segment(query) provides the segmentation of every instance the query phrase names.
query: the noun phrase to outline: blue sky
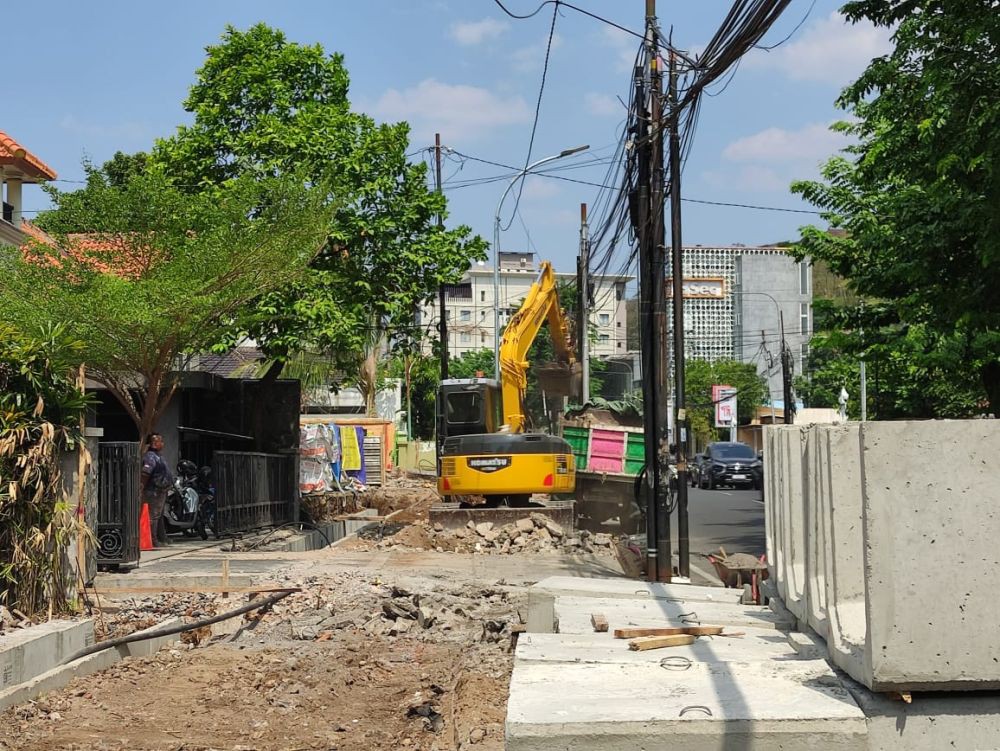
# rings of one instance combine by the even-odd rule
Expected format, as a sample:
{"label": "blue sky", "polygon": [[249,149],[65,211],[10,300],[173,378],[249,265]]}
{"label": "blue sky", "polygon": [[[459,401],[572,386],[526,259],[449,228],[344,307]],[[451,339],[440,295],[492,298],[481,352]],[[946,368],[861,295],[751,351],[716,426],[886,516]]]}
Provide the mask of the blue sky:
{"label": "blue sky", "polygon": [[[432,143],[437,130],[445,144],[463,153],[507,164],[524,164],[551,16],[551,5],[529,21],[510,20],[491,0],[403,0],[259,2],[255,0],[176,1],[172,3],[37,0],[5,10],[5,27],[20,30],[4,38],[8,75],[0,115],[0,127],[53,167],[63,180],[80,180],[84,155],[100,164],[117,150],[142,150],[189,118],[180,106],[209,45],[217,41],[228,23],[242,29],[260,20],[283,30],[292,41],[322,44],[328,52],[343,52],[350,74],[353,106],[385,121],[408,120],[413,126],[411,152]],[[705,100],[682,187],[686,198],[810,209],[787,191],[790,180],[815,176],[819,162],[842,144],[826,127],[839,116],[833,104],[838,91],[889,45],[885,31],[844,24],[832,0],[795,0],[764,42],[777,42],[810,14],[790,40],[776,50],[748,54],[726,90]],[[627,100],[635,39],[566,8],[558,18],[533,154],[537,158],[583,143],[592,151],[562,163],[565,175],[600,183],[608,165],[583,163],[610,156],[625,112],[617,97]],[[540,177],[527,180],[519,214],[500,242],[504,250],[535,249],[562,270],[570,270],[577,251],[580,203],[595,200],[595,188]],[[684,204],[684,244],[755,244],[794,238],[809,215]],[[462,181],[501,174],[504,170],[451,156],[444,166],[452,223],[464,223],[491,240],[493,215],[505,182],[459,187]],[[676,45],[695,50],[707,41],[730,5],[725,0],[659,1],[661,27],[673,27]],[[642,30],[644,0],[579,0],[576,4],[633,29]],[[38,188],[27,188],[24,207],[30,212],[48,205]],[[537,7],[537,0],[506,0],[506,6],[522,14]]]}

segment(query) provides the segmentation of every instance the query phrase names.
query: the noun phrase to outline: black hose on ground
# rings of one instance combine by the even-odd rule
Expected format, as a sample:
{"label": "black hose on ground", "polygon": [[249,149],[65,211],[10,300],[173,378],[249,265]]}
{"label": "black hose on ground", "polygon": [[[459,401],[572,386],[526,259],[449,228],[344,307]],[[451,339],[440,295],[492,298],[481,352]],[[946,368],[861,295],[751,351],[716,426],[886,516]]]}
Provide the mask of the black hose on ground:
{"label": "black hose on ground", "polygon": [[230,611],[194,621],[145,632],[140,632],[96,643],[74,653],[64,660],[61,664],[66,664],[91,654],[131,643],[189,631],[229,619],[252,611],[270,606],[301,589],[297,587],[284,589],[259,600],[255,600]]}

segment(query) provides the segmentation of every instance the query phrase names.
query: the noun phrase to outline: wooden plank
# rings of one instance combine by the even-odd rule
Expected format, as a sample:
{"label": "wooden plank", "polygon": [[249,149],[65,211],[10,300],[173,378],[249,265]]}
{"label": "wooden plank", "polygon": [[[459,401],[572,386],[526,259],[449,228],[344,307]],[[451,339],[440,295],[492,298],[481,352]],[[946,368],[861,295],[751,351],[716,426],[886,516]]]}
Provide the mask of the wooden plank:
{"label": "wooden plank", "polygon": [[683,635],[683,634],[699,636],[716,635],[722,635],[724,627],[720,626],[688,626],[684,627],[642,628],[633,628],[615,629],[613,638],[622,639],[656,636]]}
{"label": "wooden plank", "polygon": [[345,514],[333,517],[335,521],[362,521],[379,522],[384,521],[388,518],[385,516],[366,516],[354,514]]}
{"label": "wooden plank", "polygon": [[633,651],[642,651],[667,647],[682,646],[693,644],[698,637],[686,634],[678,634],[676,635],[657,636],[638,638],[634,639],[629,642],[629,649]]}
{"label": "wooden plank", "polygon": [[593,613],[591,616],[591,622],[595,632],[607,632],[609,629],[609,624],[607,619],[602,613]]}
{"label": "wooden plank", "polygon": [[123,594],[149,594],[172,593],[268,593],[287,591],[289,587],[271,586],[235,586],[230,584],[221,586],[206,585],[147,587],[136,586],[132,587],[103,587],[97,590],[88,587],[86,591],[108,596]]}
{"label": "wooden plank", "polygon": [[[222,562],[222,570],[221,581],[223,587],[228,587],[230,580],[230,564],[228,558],[224,558]],[[222,593],[222,598],[228,599],[229,595],[229,589],[224,589]]]}

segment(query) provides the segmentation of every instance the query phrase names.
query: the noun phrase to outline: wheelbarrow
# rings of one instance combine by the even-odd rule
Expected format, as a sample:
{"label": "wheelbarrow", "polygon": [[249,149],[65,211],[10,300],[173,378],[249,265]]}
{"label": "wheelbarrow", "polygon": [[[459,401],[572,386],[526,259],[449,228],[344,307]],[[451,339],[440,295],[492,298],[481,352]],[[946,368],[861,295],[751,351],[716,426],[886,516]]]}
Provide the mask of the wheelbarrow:
{"label": "wheelbarrow", "polygon": [[724,548],[720,547],[720,553],[707,555],[722,583],[728,588],[744,588],[744,604],[763,604],[759,588],[760,582],[767,579],[769,575],[764,554],[758,558],[752,555],[744,553],[727,554]]}

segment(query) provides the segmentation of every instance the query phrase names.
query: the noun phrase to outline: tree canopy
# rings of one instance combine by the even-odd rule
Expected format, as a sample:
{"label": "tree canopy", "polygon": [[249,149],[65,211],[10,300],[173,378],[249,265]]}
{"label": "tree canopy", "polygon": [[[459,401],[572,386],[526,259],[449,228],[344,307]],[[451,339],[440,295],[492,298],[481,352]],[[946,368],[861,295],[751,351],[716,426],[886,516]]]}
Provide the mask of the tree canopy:
{"label": "tree canopy", "polygon": [[904,327],[919,344],[959,358],[954,370],[974,368],[994,413],[1000,410],[1000,213],[1000,100],[993,93],[1000,89],[1000,16],[993,4],[977,1],[912,3],[908,0],[860,0],[847,3],[842,10],[849,22],[867,21],[893,30],[894,50],[872,62],[859,79],[843,91],[837,103],[851,118],[834,126],[854,138],[854,143],[824,165],[821,181],[796,182],[792,189],[823,210],[826,221],[846,232],[833,234],[816,227],[804,228],[799,251],[825,261],[860,294],[889,306],[896,325]]}
{"label": "tree canopy", "polygon": [[446,216],[446,198],[428,189],[426,165],[408,162],[409,130],[407,123],[379,124],[366,115],[351,111],[348,95],[349,75],[341,54],[327,54],[320,45],[301,45],[288,41],[281,32],[260,23],[243,32],[229,26],[218,45],[212,45],[183,106],[194,118],[171,137],[158,141],[150,157],[178,183],[195,192],[239,176],[268,177],[295,175],[307,183],[324,182],[338,201],[327,227],[328,241],[307,274],[293,284],[264,297],[236,322],[229,342],[249,334],[270,357],[280,360],[303,348],[347,357],[346,367],[357,367],[381,344],[383,331],[411,331],[414,311],[444,283],[457,281],[472,261],[485,257],[485,243],[466,227],[438,228],[437,216]]}
{"label": "tree canopy", "polygon": [[250,301],[299,279],[325,241],[329,214],[329,195],[322,187],[306,188],[297,179],[242,177],[228,181],[225,186],[190,195],[175,188],[159,168],[133,172],[116,188],[103,172],[88,166],[88,189],[69,193],[50,190],[56,207],[44,220],[53,243],[33,242],[29,248],[0,250],[0,303],[7,319],[26,332],[52,321],[80,343],[80,361],[86,363],[89,376],[104,385],[117,397],[143,436],[151,430],[176,390],[177,369],[186,357],[203,352],[219,339]]}

